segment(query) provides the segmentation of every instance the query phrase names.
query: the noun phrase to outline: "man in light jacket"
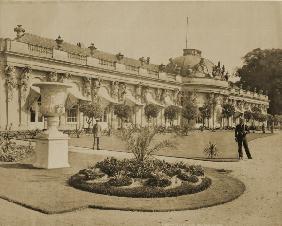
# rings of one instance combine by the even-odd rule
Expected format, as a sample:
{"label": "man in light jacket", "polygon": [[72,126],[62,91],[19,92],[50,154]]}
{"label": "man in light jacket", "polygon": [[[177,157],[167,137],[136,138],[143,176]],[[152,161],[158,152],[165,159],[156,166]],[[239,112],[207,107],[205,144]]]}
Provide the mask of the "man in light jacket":
{"label": "man in light jacket", "polygon": [[100,119],[96,119],[96,122],[93,127],[93,137],[94,135],[93,149],[95,149],[95,143],[97,143],[97,150],[100,150],[100,138],[102,135],[102,127],[100,123]]}

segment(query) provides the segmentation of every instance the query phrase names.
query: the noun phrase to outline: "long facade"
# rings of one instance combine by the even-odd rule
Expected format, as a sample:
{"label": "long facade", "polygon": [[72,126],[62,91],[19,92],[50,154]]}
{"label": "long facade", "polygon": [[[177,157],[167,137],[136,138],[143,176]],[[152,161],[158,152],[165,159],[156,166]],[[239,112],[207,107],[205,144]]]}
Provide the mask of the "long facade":
{"label": "long facade", "polygon": [[[104,111],[103,124],[105,128],[118,128],[120,123],[113,112],[114,104],[125,103],[133,108],[128,122],[144,127],[148,122],[144,114],[144,106],[151,103],[159,106],[161,110],[155,121],[156,125],[167,125],[164,115],[164,109],[168,106],[173,105],[181,107],[184,94],[188,92],[194,96],[199,108],[212,99],[215,105],[215,110],[211,118],[205,123],[214,128],[221,127],[226,119],[222,119],[221,112],[223,104],[228,102],[233,104],[239,114],[256,106],[266,113],[269,104],[268,97],[261,91],[248,91],[233,85],[228,80],[229,76],[224,67],[219,63],[215,65],[207,59],[201,57],[201,51],[194,49],[184,49],[182,57],[170,58],[167,65],[156,65],[151,63],[149,57],[137,59],[128,58],[121,53],[111,54],[99,50],[92,44],[86,49],[80,42],[75,45],[67,43],[60,37],[54,40],[27,33],[21,26],[16,26],[15,30],[16,38],[12,39],[6,38],[0,40],[0,130],[10,126],[14,129],[41,129],[45,127],[44,118],[40,112],[41,98],[39,89],[32,85],[37,82],[48,81],[59,81],[70,84],[72,87],[68,89],[68,97],[65,104],[65,114],[60,117],[60,129],[67,129],[87,127],[87,119],[79,110],[79,104],[84,101],[90,101],[98,95],[102,101]],[[179,125],[182,121],[180,116],[174,121],[174,125]],[[230,118],[229,125],[236,123],[235,119]],[[202,122],[199,117],[196,126],[200,126]]]}

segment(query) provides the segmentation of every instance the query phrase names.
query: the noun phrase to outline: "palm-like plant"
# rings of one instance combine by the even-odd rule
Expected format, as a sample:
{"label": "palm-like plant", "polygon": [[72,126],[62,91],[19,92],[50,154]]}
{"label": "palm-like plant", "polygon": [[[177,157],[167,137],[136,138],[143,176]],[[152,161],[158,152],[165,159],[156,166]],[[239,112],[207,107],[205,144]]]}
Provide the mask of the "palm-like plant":
{"label": "palm-like plant", "polygon": [[122,131],[121,138],[127,143],[127,147],[133,154],[135,158],[138,162],[143,162],[149,159],[153,153],[154,153],[164,148],[169,147],[173,148],[175,146],[172,142],[168,140],[164,140],[158,143],[153,145],[151,144],[153,139],[157,132],[157,131],[158,130],[147,127],[143,128],[139,130],[134,129],[125,129]]}
{"label": "palm-like plant", "polygon": [[219,152],[218,154],[218,150],[215,143],[209,142],[208,146],[204,148],[204,152],[208,157],[209,158],[213,159],[214,157],[218,156]]}

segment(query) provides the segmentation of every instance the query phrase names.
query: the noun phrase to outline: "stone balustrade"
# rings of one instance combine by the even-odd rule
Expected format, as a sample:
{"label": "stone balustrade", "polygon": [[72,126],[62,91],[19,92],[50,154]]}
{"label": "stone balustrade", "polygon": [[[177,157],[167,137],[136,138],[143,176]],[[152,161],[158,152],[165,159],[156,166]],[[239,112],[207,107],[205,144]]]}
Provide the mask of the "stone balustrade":
{"label": "stone balustrade", "polygon": [[117,71],[123,73],[128,73],[157,79],[167,81],[173,81],[189,85],[198,86],[207,86],[221,88],[225,90],[229,90],[231,95],[238,96],[260,100],[264,101],[268,101],[268,97],[265,95],[252,92],[241,89],[237,89],[229,86],[227,81],[213,78],[201,77],[183,77],[179,75],[164,72],[154,71],[143,68],[130,65],[126,65],[115,62],[108,61],[103,59],[99,59],[89,56],[84,56],[79,54],[67,52],[61,50],[49,48],[44,47],[25,43],[14,40],[8,39],[0,39],[0,51],[5,51],[25,54],[27,55],[45,58],[51,58],[53,59],[80,65],[85,65],[98,68]]}

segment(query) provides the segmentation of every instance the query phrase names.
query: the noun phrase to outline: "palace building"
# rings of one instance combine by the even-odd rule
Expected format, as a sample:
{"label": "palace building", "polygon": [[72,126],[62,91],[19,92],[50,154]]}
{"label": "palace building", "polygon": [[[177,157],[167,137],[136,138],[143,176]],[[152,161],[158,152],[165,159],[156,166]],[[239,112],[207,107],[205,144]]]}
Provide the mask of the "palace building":
{"label": "palace building", "polygon": [[[152,64],[149,57],[142,57],[138,59],[128,58],[121,53],[111,54],[99,50],[92,44],[86,49],[80,42],[76,45],[65,42],[60,36],[55,40],[28,33],[19,24],[14,30],[16,34],[15,39],[5,38],[0,38],[0,130],[11,124],[13,129],[27,129],[44,128],[44,119],[40,112],[41,99],[40,94],[40,89],[32,84],[43,81],[59,81],[70,84],[72,87],[68,89],[68,95],[65,105],[65,114],[60,117],[60,128],[67,129],[87,127],[86,118],[79,110],[79,104],[84,101],[91,101],[96,94],[102,101],[104,111],[103,122],[104,126],[110,128],[118,128],[120,123],[113,111],[113,105],[126,102],[132,109],[131,117],[127,120],[135,125],[144,126],[148,124],[147,120],[144,114],[144,108],[146,104],[157,104],[161,109],[155,123],[159,125],[167,125],[164,116],[164,110],[167,106],[174,105],[181,108],[183,95],[188,92],[193,95],[199,108],[208,101],[213,100],[215,110],[212,117],[205,123],[215,128],[222,126],[223,119],[221,115],[223,103],[233,103],[237,116],[256,106],[266,113],[269,103],[268,97],[261,91],[244,90],[228,81],[229,76],[224,67],[221,63],[215,64],[201,56],[201,51],[194,49],[183,49],[183,55],[169,60],[168,65],[160,65]],[[236,116],[229,119],[229,125],[236,123]],[[173,125],[181,124],[181,113],[178,118]],[[200,117],[197,121],[196,126],[203,125]]]}

